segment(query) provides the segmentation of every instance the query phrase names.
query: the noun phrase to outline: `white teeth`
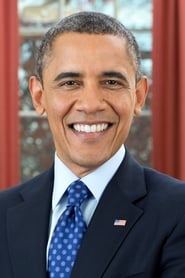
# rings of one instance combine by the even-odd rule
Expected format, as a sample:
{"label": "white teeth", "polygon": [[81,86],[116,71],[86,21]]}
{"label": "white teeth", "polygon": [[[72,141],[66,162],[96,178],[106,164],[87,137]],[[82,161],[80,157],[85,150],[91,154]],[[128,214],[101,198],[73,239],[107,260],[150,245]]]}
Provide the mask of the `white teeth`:
{"label": "white teeth", "polygon": [[80,132],[91,133],[96,132],[100,132],[106,130],[108,128],[108,124],[106,123],[102,123],[104,124],[94,124],[90,125],[86,124],[74,124],[73,127],[76,131]]}

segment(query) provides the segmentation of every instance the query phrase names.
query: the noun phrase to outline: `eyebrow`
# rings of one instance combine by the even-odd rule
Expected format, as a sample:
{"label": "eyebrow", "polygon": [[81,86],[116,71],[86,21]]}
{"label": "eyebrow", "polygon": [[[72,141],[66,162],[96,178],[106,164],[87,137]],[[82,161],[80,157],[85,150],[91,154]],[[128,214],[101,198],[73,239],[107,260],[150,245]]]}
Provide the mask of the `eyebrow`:
{"label": "eyebrow", "polygon": [[62,72],[59,74],[58,74],[54,80],[55,81],[60,81],[61,79],[68,78],[73,78],[82,77],[82,74],[77,72],[73,72],[69,71],[71,72]]}
{"label": "eyebrow", "polygon": [[[121,72],[113,71],[103,71],[100,75],[100,77],[117,78],[122,80],[127,83],[128,83],[128,81],[126,77]],[[54,80],[55,81],[60,81],[61,79],[68,78],[76,78],[83,77],[83,74],[78,72],[68,71],[70,72],[62,72],[58,74]]]}
{"label": "eyebrow", "polygon": [[122,80],[126,82],[128,82],[127,78],[125,77],[126,76],[121,73],[122,72],[113,71],[106,71],[102,73],[101,76],[106,77],[113,78],[117,78]]}

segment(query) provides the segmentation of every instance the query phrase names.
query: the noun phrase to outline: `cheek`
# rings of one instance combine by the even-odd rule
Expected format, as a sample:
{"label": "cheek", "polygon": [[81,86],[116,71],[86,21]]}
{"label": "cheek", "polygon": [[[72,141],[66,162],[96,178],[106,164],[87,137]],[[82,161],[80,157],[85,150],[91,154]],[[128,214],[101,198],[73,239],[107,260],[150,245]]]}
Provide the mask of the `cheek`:
{"label": "cheek", "polygon": [[46,111],[48,115],[48,118],[50,115],[50,118],[63,118],[69,109],[69,103],[64,100],[58,97],[54,97],[56,98],[48,98],[47,100],[46,107]]}
{"label": "cheek", "polygon": [[118,101],[116,101],[114,106],[115,112],[119,115],[120,119],[121,120],[125,120],[126,122],[128,118],[128,120],[133,117],[134,111],[134,99],[126,98],[120,99],[122,98],[118,99],[116,100]]}
{"label": "cheek", "polygon": [[117,99],[117,104],[115,108],[115,112],[116,112],[119,118],[118,131],[118,136],[119,136],[125,140],[129,133],[133,118],[134,112],[134,99],[126,98],[118,100]]}

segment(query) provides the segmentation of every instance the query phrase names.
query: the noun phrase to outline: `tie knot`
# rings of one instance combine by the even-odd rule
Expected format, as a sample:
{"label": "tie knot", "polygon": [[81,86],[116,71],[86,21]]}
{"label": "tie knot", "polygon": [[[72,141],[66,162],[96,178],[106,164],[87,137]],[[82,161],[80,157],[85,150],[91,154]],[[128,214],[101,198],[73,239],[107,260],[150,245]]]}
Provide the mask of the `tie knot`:
{"label": "tie knot", "polygon": [[67,190],[68,194],[68,205],[73,206],[80,206],[83,202],[84,201],[90,196],[90,192],[86,185],[82,182],[83,181],[78,180],[70,184]]}

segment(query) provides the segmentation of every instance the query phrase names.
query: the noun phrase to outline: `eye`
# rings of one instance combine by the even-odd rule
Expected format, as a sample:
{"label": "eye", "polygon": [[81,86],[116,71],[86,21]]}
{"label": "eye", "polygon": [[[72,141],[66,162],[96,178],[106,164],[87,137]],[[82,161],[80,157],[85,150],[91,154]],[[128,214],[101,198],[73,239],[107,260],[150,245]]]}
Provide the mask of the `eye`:
{"label": "eye", "polygon": [[79,81],[71,80],[66,80],[68,81],[63,81],[58,84],[58,87],[62,87],[64,89],[74,89],[79,87],[80,86],[80,82]]}
{"label": "eye", "polygon": [[104,82],[108,85],[116,85],[118,82],[115,80],[107,80]]}
{"label": "eye", "polygon": [[73,86],[77,85],[77,82],[73,80],[70,80],[65,82],[61,85],[66,86]]}
{"label": "eye", "polygon": [[123,87],[123,84],[118,80],[113,79],[110,79],[102,81],[103,88],[104,87],[110,89],[119,89]]}

